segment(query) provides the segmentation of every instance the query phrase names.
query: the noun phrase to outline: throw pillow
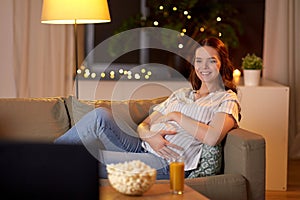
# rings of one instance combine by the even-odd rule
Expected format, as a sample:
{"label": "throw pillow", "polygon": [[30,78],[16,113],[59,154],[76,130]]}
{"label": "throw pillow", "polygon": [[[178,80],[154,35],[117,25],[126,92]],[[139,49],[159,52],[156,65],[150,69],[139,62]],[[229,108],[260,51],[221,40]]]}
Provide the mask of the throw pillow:
{"label": "throw pillow", "polygon": [[200,158],[200,160],[198,164],[198,167],[189,174],[188,178],[192,178],[210,176],[218,174],[221,172],[222,161],[223,155],[223,148],[221,144],[215,146],[211,146],[204,144],[203,143],[202,148],[202,154]]}

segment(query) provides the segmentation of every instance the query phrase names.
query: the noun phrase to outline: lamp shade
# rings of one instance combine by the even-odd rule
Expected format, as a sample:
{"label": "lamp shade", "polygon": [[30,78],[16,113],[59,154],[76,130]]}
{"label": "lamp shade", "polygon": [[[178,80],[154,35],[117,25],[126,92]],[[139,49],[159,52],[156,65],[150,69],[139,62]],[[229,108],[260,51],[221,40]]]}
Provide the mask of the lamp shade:
{"label": "lamp shade", "polygon": [[43,3],[42,13],[41,20],[42,23],[55,24],[75,24],[102,23],[109,22],[111,21],[110,16],[107,0],[44,0]]}

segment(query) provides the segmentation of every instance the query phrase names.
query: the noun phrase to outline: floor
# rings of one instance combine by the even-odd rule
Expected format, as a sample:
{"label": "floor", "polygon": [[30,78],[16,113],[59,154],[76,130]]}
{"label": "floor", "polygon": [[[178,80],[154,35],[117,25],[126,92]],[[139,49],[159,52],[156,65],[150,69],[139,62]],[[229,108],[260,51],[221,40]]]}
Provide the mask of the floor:
{"label": "floor", "polygon": [[266,191],[266,200],[300,200],[300,160],[290,160],[288,164],[288,180],[287,191],[284,192],[280,191]]}

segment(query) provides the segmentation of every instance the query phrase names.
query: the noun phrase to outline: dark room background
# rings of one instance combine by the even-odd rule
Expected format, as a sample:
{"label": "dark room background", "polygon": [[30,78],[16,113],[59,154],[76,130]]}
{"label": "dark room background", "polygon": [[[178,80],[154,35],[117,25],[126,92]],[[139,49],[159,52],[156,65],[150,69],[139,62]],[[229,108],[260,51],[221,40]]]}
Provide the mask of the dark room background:
{"label": "dark room background", "polygon": [[[240,69],[242,58],[248,53],[254,53],[257,55],[262,57],[263,51],[264,20],[265,0],[212,0],[216,3],[223,4],[229,4],[237,10],[236,18],[240,23],[242,28],[242,32],[238,34],[239,45],[234,48],[229,47],[230,54],[235,68]],[[147,0],[108,0],[112,22],[105,24],[95,24],[92,29],[93,33],[92,35],[86,37],[87,46],[86,47],[86,55],[96,46],[106,39],[116,34],[116,30],[118,30],[124,21],[133,16],[140,14],[145,7],[142,6],[148,4]],[[127,54],[114,61],[116,63],[126,63],[139,64],[139,52],[135,51]],[[160,52],[156,50],[150,50],[149,62],[156,62],[169,65],[164,56],[157,56],[163,53],[169,54],[166,52]],[[193,12],[201,12],[201,7],[208,0],[198,0],[194,9]],[[180,0],[172,0],[175,4],[180,2]],[[176,69],[181,72],[180,70]]]}

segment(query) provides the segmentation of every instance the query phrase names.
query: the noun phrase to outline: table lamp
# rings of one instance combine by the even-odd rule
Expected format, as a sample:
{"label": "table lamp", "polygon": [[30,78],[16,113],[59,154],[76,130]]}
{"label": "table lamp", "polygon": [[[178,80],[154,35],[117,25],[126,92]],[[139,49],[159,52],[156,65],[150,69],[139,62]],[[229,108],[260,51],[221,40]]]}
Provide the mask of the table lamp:
{"label": "table lamp", "polygon": [[77,28],[77,24],[103,23],[112,21],[111,20],[107,0],[44,0],[43,3],[41,21],[42,23],[51,24],[74,24],[74,32],[75,54],[75,65],[76,69],[75,74],[76,92],[76,96],[78,99],[78,78],[76,75],[79,68],[78,63],[78,53]]}

